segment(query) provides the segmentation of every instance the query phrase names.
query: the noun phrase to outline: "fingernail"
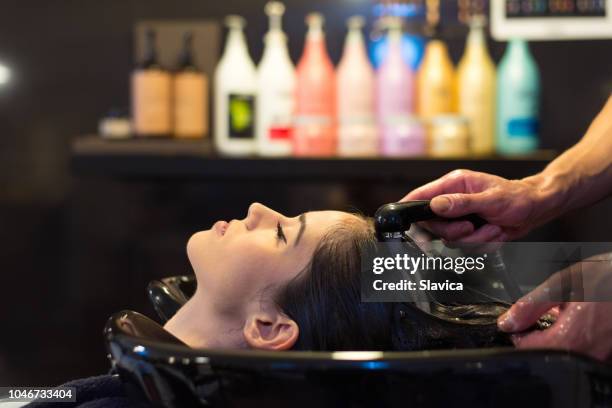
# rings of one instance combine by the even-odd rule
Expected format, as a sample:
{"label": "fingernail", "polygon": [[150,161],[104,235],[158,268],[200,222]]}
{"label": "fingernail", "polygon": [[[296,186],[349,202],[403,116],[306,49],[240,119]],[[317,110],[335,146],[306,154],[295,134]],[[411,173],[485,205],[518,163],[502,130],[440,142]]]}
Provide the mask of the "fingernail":
{"label": "fingernail", "polygon": [[434,206],[436,210],[436,212],[442,212],[442,213],[446,212],[450,209],[451,205],[451,201],[446,197],[438,197],[434,199],[435,203],[432,202],[432,204],[436,204]]}
{"label": "fingernail", "polygon": [[506,312],[498,318],[498,327],[503,331],[510,332],[514,330],[514,322],[512,316],[509,312]]}

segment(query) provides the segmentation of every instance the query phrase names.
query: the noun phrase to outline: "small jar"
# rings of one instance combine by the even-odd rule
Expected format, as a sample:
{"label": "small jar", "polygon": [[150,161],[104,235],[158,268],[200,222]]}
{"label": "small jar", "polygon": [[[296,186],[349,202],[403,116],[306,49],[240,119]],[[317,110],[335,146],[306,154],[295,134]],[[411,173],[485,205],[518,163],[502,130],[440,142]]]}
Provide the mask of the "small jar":
{"label": "small jar", "polygon": [[126,114],[121,110],[117,109],[113,109],[104,117],[99,121],[98,132],[101,137],[107,139],[126,139],[131,137],[132,133],[131,122],[127,114]]}
{"label": "small jar", "polygon": [[459,115],[439,115],[431,118],[430,123],[430,145],[429,152],[432,157],[465,157],[469,156],[469,134],[468,121],[466,117]]}
{"label": "small jar", "polygon": [[426,131],[422,120],[414,116],[396,116],[388,119],[381,129],[381,152],[383,156],[392,157],[403,157],[422,156],[426,154]]}

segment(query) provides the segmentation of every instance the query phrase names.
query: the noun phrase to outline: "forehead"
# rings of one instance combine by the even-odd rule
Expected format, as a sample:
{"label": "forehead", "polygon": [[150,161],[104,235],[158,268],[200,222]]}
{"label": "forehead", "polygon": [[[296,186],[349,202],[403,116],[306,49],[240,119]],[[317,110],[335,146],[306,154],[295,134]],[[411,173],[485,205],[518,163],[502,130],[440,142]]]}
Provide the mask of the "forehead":
{"label": "forehead", "polygon": [[306,227],[305,234],[314,235],[322,235],[331,228],[337,225],[353,221],[358,222],[363,220],[354,214],[338,211],[313,211],[305,214],[305,219]]}

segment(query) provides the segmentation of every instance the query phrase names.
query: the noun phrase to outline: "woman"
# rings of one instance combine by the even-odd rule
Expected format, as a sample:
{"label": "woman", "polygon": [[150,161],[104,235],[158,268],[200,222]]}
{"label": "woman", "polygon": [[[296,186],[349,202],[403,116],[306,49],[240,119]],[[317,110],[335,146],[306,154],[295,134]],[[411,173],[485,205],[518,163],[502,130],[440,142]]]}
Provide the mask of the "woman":
{"label": "woman", "polygon": [[496,318],[506,310],[501,305],[447,306],[432,303],[433,317],[408,304],[378,303],[362,303],[360,299],[360,261],[362,251],[375,243],[373,226],[370,220],[357,215],[335,211],[308,212],[292,219],[259,204],[251,204],[246,219],[227,222],[219,221],[209,230],[196,233],[189,241],[187,250],[198,284],[194,295],[164,327],[191,347],[222,348],[249,348],[275,350],[395,350],[511,345],[508,337],[496,330]]}

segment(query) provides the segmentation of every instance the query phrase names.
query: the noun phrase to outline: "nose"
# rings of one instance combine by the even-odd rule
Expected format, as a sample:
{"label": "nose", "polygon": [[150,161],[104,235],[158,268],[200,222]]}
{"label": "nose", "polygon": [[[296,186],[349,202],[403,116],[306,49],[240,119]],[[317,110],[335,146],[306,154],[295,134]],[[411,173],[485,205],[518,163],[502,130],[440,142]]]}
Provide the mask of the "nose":
{"label": "nose", "polygon": [[281,214],[260,203],[254,203],[249,206],[247,217],[245,220],[246,225],[249,230],[251,230],[260,226],[275,226],[279,219],[284,218],[285,217]]}

